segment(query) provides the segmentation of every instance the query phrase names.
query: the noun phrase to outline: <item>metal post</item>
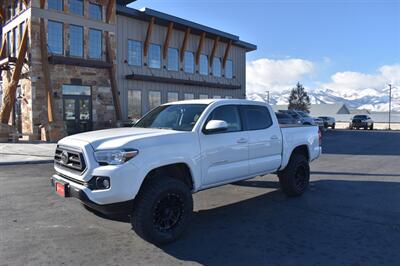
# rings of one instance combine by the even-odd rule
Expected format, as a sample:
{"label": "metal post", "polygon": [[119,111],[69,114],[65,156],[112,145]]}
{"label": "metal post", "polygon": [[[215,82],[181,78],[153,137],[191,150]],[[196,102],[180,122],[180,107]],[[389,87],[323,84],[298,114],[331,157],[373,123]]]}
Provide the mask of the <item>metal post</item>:
{"label": "metal post", "polygon": [[392,90],[392,86],[391,84],[387,84],[389,85],[389,130],[391,130],[391,104],[392,96],[391,94]]}
{"label": "metal post", "polygon": [[267,103],[270,104],[270,91],[266,91],[267,93]]}

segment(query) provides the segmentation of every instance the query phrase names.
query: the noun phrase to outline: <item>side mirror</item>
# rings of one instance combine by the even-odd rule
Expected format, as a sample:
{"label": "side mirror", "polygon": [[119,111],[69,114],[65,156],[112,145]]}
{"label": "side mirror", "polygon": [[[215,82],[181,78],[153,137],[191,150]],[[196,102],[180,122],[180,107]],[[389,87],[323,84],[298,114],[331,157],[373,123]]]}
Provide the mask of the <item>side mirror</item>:
{"label": "side mirror", "polygon": [[205,133],[214,133],[223,132],[227,130],[228,128],[228,123],[222,120],[210,120],[206,125],[205,129]]}

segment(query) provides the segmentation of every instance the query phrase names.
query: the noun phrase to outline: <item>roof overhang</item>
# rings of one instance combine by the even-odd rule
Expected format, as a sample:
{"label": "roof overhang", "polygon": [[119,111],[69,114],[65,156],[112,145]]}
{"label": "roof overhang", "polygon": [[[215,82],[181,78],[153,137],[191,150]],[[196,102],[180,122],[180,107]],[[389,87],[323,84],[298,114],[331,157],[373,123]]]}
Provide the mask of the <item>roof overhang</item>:
{"label": "roof overhang", "polygon": [[137,0],[117,0],[117,4],[121,5],[125,5],[124,6],[136,1]]}
{"label": "roof overhang", "polygon": [[146,8],[139,10],[119,5],[117,5],[117,14],[126,16],[141,20],[148,21],[153,17],[157,18],[156,19],[156,24],[167,26],[170,22],[174,22],[174,28],[180,30],[185,31],[187,27],[191,28],[191,34],[201,35],[204,31],[207,37],[212,38],[219,37],[221,41],[228,42],[232,39],[232,44],[245,48],[247,52],[253,51],[257,49],[257,46],[253,44],[245,42],[240,40],[238,36],[228,33],[203,25],[187,20],[174,16],[151,9]]}

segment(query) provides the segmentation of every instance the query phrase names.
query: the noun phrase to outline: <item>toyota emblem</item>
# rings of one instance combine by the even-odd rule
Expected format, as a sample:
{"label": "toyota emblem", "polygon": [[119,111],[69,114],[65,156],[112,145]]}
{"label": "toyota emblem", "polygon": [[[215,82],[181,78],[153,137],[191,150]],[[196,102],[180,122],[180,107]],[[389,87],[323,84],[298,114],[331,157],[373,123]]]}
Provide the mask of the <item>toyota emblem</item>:
{"label": "toyota emblem", "polygon": [[61,155],[61,160],[63,164],[68,164],[69,158],[68,153],[67,151],[63,151]]}

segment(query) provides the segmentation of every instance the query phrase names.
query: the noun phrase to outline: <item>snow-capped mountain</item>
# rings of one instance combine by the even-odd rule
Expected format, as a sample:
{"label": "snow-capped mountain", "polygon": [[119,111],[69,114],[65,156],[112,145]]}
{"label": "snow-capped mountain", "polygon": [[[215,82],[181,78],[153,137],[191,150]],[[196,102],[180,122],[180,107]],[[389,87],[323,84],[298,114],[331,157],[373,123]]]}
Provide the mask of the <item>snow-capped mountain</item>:
{"label": "snow-capped mountain", "polygon": [[[349,90],[342,92],[335,91],[328,89],[316,89],[314,90],[307,90],[307,92],[310,97],[312,104],[326,104],[343,103],[352,108],[363,109],[367,109],[371,111],[388,111],[389,107],[389,89],[378,90],[374,89],[353,90]],[[271,90],[269,102],[272,105],[281,105],[288,104],[288,99],[290,94],[290,90],[284,90],[280,92]],[[268,94],[265,92],[247,92],[247,98],[251,100],[263,101],[268,102]],[[396,111],[400,112],[400,89],[392,90],[392,111]]]}

